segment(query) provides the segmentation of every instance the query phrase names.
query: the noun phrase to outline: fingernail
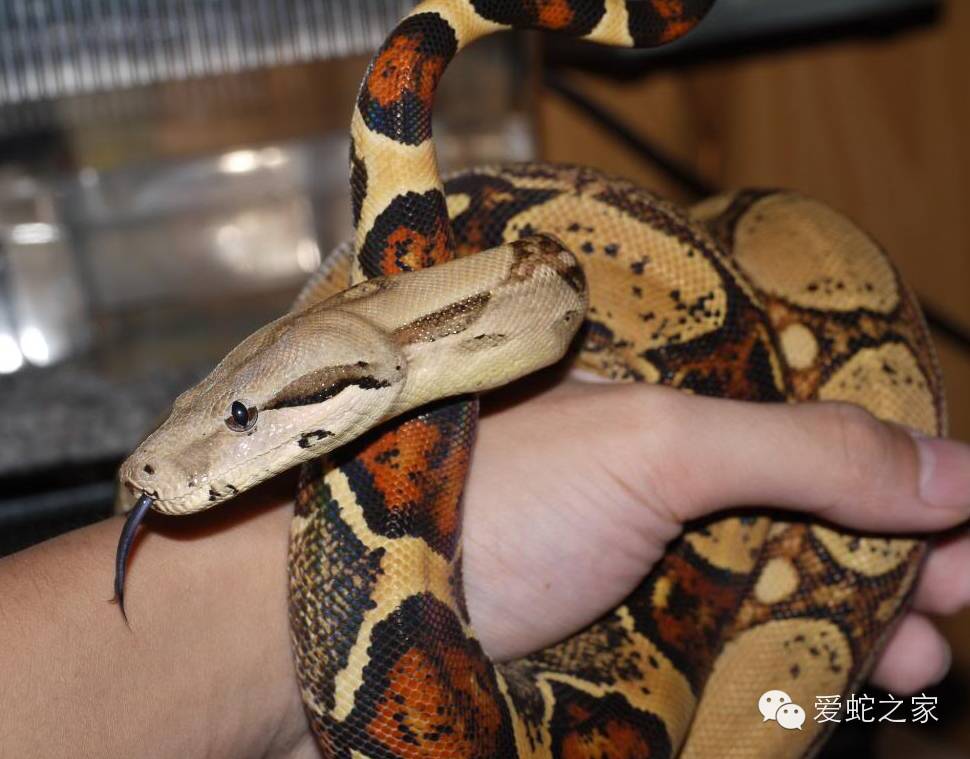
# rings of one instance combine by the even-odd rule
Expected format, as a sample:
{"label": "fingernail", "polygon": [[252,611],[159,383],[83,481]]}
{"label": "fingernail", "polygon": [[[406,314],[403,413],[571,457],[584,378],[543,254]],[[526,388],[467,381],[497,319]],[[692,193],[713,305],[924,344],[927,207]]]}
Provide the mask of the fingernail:
{"label": "fingernail", "polygon": [[932,506],[950,509],[967,509],[970,505],[970,446],[954,440],[926,437],[919,433],[911,433],[919,454],[920,474],[919,492],[922,499]]}

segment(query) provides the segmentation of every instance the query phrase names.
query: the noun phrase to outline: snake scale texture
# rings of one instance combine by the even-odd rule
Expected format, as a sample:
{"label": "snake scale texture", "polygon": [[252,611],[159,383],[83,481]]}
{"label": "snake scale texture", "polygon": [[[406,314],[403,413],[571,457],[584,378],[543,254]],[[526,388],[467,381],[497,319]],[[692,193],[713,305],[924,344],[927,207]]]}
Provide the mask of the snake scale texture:
{"label": "snake scale texture", "polygon": [[306,712],[325,756],[343,759],[491,758],[640,759],[647,757],[797,757],[818,751],[827,728],[809,718],[800,732],[763,721],[756,700],[767,689],[782,689],[810,711],[816,695],[844,693],[859,683],[907,600],[926,548],[920,542],[846,533],[808,522],[785,522],[761,512],[712,520],[684,534],[622,605],[569,639],[519,660],[493,663],[478,644],[464,604],[461,568],[461,498],[475,433],[477,404],[471,395],[557,361],[573,342],[573,364],[614,381],[660,383],[694,393],[760,402],[842,400],[933,435],[945,432],[938,366],[917,304],[879,247],[847,219],[823,204],[790,192],[751,190],[717,196],[685,210],[625,181],[582,168],[533,163],[479,168],[441,182],[431,140],[432,100],[445,66],[466,44],[510,27],[549,30],[615,46],[651,46],[675,39],[695,27],[714,0],[426,0],[394,29],[368,70],[353,116],[351,165],[355,242],[339,248],[305,289],[292,312],[243,342],[205,381],[176,400],[172,415],[122,467],[121,480],[144,507],[177,514],[209,507],[296,463],[305,462],[291,535],[289,595],[292,637]]}

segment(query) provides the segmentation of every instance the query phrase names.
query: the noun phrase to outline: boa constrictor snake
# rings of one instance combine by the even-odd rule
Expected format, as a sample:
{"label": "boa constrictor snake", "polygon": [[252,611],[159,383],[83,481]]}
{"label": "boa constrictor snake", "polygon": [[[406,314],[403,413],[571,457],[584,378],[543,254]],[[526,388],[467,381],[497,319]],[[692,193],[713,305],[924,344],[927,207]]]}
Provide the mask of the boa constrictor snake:
{"label": "boa constrictor snake", "polygon": [[826,731],[810,717],[800,732],[763,722],[756,701],[765,690],[781,688],[809,710],[816,695],[842,693],[859,683],[906,601],[925,550],[919,542],[843,533],[819,524],[782,522],[762,513],[721,518],[687,531],[621,606],[567,640],[514,662],[490,662],[472,631],[462,591],[460,503],[478,412],[472,395],[560,360],[578,332],[575,365],[616,381],[661,383],[696,393],[762,402],[841,399],[930,434],[943,433],[942,393],[936,360],[917,304],[877,245],[838,212],[788,191],[741,191],[681,209],[627,182],[586,169],[533,163],[476,169],[441,183],[431,141],[431,104],[442,70],[460,49],[484,35],[510,28],[544,28],[611,45],[651,46],[676,38],[695,26],[714,0],[426,0],[395,29],[368,69],[353,116],[351,169],[355,241],[336,251],[287,315],[244,340],[204,381],[178,398],[169,417],[122,466],[119,479],[136,502],[119,543],[116,589],[121,598],[126,552],[147,509],[178,515],[211,507],[282,470],[306,461],[291,534],[289,593],[292,637],[307,715],[325,755],[350,759],[509,757],[581,758],[802,756],[818,750]]}

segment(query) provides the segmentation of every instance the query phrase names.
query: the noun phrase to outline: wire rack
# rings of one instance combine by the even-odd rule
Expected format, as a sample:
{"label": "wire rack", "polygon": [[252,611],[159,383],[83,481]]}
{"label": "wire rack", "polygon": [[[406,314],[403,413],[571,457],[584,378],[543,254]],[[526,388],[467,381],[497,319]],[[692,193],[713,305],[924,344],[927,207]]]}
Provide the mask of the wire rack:
{"label": "wire rack", "polygon": [[180,80],[237,73],[269,66],[341,57],[373,50],[403,14],[415,4],[412,0],[108,0],[3,0],[0,4],[0,107],[17,105]]}

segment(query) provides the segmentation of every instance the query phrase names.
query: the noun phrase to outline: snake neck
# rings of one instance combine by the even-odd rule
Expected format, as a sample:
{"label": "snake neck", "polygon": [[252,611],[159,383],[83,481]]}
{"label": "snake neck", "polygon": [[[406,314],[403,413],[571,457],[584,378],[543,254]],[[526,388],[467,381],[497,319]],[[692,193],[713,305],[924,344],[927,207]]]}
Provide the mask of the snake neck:
{"label": "snake neck", "polygon": [[426,0],[399,23],[370,64],[359,93],[351,127],[351,181],[356,249],[355,283],[370,277],[417,270],[453,259],[455,244],[432,138],[432,114],[435,92],[448,63],[467,45],[494,32],[511,29],[534,29],[552,31],[612,46],[649,47],[672,41],[696,26],[715,0],[537,0],[531,3],[506,0]]}

